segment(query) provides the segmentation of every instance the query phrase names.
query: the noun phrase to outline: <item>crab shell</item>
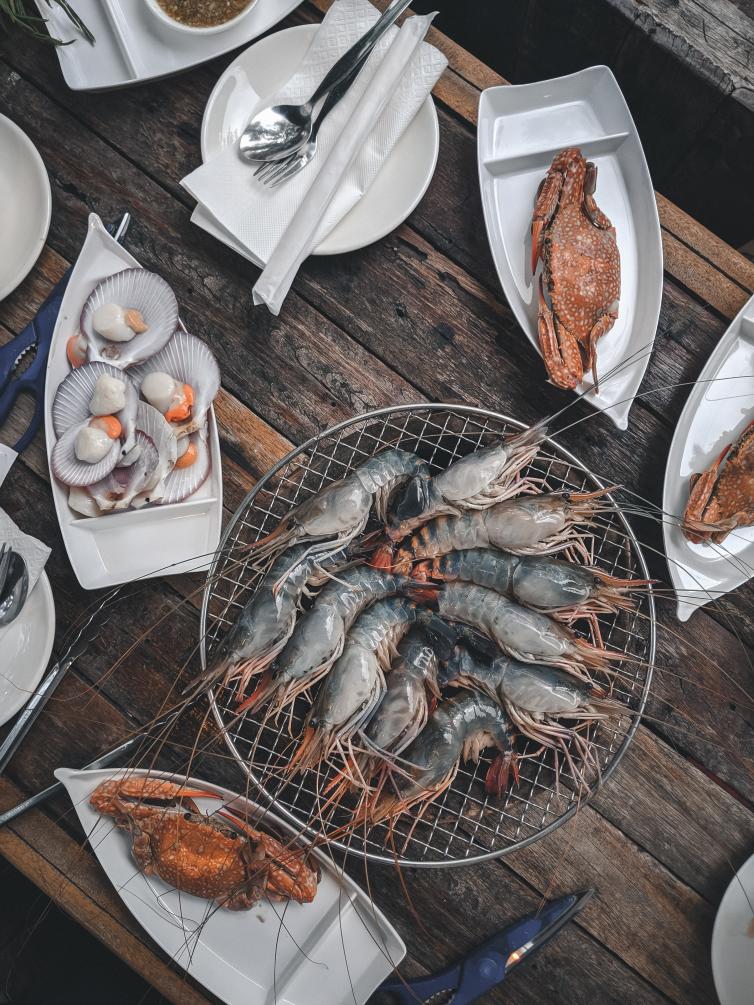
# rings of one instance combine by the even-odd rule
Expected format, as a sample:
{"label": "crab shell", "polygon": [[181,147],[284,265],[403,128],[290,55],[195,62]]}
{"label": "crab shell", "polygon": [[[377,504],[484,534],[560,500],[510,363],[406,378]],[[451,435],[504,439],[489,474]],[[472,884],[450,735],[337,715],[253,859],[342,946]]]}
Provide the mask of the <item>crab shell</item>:
{"label": "crab shell", "polygon": [[720,544],[735,527],[751,526],[754,522],[754,420],[742,432],[737,439],[725,447],[713,464],[703,473],[692,476],[689,500],[684,516],[683,532],[692,543],[710,541]]}
{"label": "crab shell", "polygon": [[[179,324],[178,305],[175,295],[166,281],[156,274],[140,268],[129,268],[116,273],[98,284],[85,302],[79,326],[87,341],[89,361],[102,360],[119,369],[132,366],[145,360],[163,348],[169,341]],[[113,303],[127,309],[137,309],[143,317],[148,329],[128,341],[116,342],[106,339],[93,329],[92,318],[94,313],[101,305]]]}
{"label": "crab shell", "polygon": [[89,406],[98,378],[102,376],[109,376],[122,381],[125,385],[126,403],[123,409],[115,414],[123,429],[121,455],[125,455],[133,447],[138,401],[138,392],[136,387],[126,374],[111,364],[101,361],[84,364],[68,373],[57,389],[52,407],[52,421],[56,436],[61,437],[72,425],[80,426],[91,418]]}
{"label": "crab shell", "polygon": [[184,331],[177,331],[166,346],[132,371],[131,375],[139,388],[148,374],[154,372],[165,372],[179,382],[190,385],[195,393],[191,416],[182,423],[170,423],[177,437],[181,437],[205,429],[205,420],[211,404],[219,390],[221,381],[219,367],[213,354],[204,342]]}

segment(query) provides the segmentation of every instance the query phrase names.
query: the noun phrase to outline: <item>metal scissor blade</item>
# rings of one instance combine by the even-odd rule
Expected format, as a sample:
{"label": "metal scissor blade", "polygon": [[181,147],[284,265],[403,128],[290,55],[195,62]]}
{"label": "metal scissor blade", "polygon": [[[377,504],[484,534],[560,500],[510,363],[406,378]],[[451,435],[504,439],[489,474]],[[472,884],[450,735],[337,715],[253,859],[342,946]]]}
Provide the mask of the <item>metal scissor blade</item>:
{"label": "metal scissor blade", "polygon": [[[545,944],[584,907],[594,894],[593,888],[582,892],[568,895],[546,904],[542,911],[521,923],[521,944],[510,952],[505,965],[506,973]],[[534,926],[539,927],[538,931],[534,930]]]}

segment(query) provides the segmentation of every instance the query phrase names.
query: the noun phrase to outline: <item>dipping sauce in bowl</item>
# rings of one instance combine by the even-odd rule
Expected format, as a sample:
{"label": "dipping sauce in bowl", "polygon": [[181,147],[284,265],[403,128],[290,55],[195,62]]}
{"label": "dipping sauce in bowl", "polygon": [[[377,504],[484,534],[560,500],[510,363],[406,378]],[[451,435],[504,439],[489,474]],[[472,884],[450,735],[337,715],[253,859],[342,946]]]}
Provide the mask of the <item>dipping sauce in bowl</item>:
{"label": "dipping sauce in bowl", "polygon": [[254,0],[151,0],[150,5],[173,22],[175,26],[202,31],[212,31],[228,27],[243,16],[253,6]]}

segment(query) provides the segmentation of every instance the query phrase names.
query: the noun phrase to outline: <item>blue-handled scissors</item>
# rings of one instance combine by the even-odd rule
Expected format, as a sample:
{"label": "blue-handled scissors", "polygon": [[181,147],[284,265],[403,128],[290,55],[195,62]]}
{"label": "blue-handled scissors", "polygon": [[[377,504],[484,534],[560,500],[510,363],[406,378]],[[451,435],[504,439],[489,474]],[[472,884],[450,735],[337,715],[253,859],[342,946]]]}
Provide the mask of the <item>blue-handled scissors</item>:
{"label": "blue-handled scissors", "polygon": [[[71,266],[50,293],[35,316],[16,337],[0,348],[0,428],[4,424],[21,394],[28,393],[34,398],[34,410],[27,428],[12,447],[0,445],[0,486],[16,457],[29,445],[41,425],[44,408],[44,387],[49,353],[52,339],[61,305],[72,271]],[[117,241],[122,239],[130,223],[130,214],[125,213],[117,228],[108,228]],[[28,367],[23,368],[24,356],[33,351],[33,358]]]}
{"label": "blue-handled scissors", "polygon": [[469,1005],[504,980],[512,969],[539,949],[582,909],[595,891],[590,889],[580,893],[571,894],[549,902],[538,912],[518,920],[476,948],[464,959],[440,973],[407,981],[391,979],[382,984],[378,990],[395,996],[400,1005]]}

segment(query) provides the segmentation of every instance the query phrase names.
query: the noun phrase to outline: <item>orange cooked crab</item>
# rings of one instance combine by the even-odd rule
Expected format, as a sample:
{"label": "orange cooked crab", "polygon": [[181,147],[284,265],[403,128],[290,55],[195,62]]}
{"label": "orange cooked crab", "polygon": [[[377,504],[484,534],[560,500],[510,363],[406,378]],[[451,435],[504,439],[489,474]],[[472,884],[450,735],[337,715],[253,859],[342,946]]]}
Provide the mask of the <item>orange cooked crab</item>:
{"label": "orange cooked crab", "polygon": [[296,847],[287,847],[270,835],[251,826],[248,821],[226,807],[211,816],[201,813],[193,798],[221,798],[213,792],[183,786],[167,780],[145,776],[133,776],[101,783],[90,796],[90,805],[99,812],[113,817],[117,826],[131,831],[132,853],[141,871],[146,875],[155,874],[176,889],[217,903],[230,910],[249,910],[263,895],[276,900],[290,899],[302,903],[313,901],[317,889],[318,873],[308,865],[306,850]]}
{"label": "orange cooked crab", "polygon": [[[534,274],[539,258],[544,263],[539,285],[538,331],[540,346],[549,377],[558,387],[574,389],[590,369],[597,391],[596,342],[610,330],[617,319],[620,293],[620,258],[614,225],[595,203],[597,167],[585,159],[578,148],[569,148],[557,154],[538,189],[531,225],[531,267]],[[550,307],[545,298],[545,288],[550,298]]]}
{"label": "orange cooked crab", "polygon": [[693,544],[708,541],[720,544],[734,528],[754,525],[754,421],[752,421],[734,442],[726,446],[716,460],[705,472],[695,474],[691,477],[689,500],[684,514],[683,533]]}

